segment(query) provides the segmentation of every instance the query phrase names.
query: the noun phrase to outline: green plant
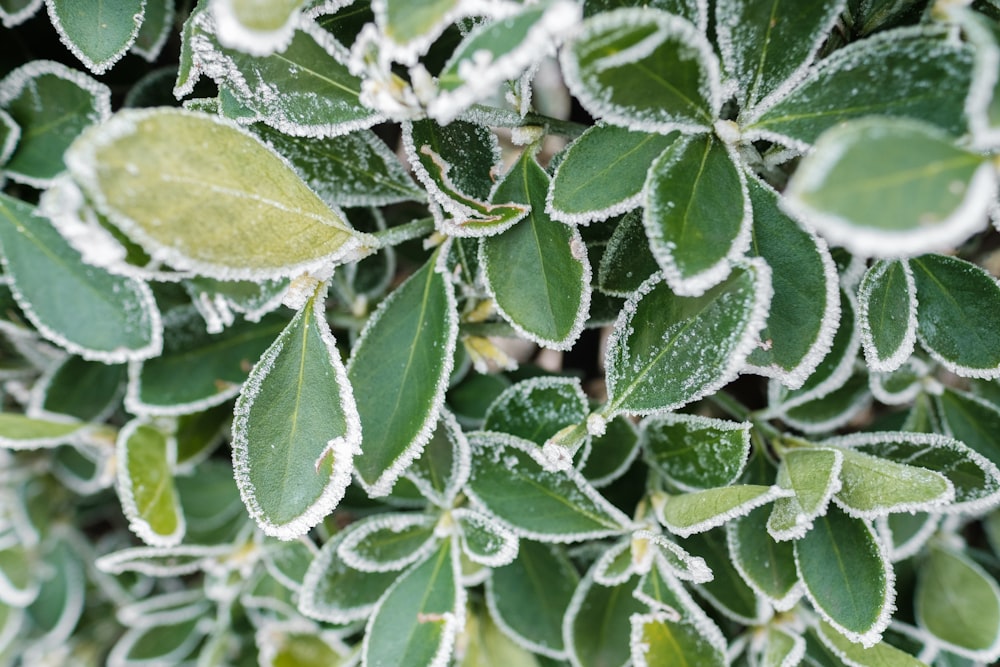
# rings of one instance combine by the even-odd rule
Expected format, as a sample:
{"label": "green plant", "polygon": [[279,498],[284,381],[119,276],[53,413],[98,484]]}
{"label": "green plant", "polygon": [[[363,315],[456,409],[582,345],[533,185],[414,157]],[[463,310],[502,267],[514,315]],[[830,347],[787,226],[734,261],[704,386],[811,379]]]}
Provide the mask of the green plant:
{"label": "green plant", "polygon": [[1000,659],[1000,292],[995,230],[1000,140],[1000,3],[942,0],[508,0],[211,0],[176,8],[173,0],[44,0],[0,0],[0,244],[2,251],[0,478],[0,665],[576,665],[973,665]]}

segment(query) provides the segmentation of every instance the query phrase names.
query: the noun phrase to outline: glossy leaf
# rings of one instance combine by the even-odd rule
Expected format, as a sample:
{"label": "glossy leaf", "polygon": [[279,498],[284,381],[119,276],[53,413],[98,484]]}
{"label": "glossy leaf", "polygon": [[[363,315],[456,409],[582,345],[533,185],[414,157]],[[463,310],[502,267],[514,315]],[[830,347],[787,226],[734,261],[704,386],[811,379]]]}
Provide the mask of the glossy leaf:
{"label": "glossy leaf", "polygon": [[50,19],[58,32],[61,42],[94,74],[102,74],[112,67],[133,44],[144,17],[146,0],[126,0],[110,5],[99,0],[45,0]]}
{"label": "glossy leaf", "polygon": [[709,43],[695,27],[683,19],[660,11],[624,9],[597,15],[584,21],[581,29],[562,51],[563,74],[571,91],[589,113],[610,123],[645,132],[667,133],[672,131],[697,132],[711,127],[718,115],[722,103],[717,60]]}
{"label": "glossy leaf", "polygon": [[815,519],[814,526],[805,536],[794,543],[797,567],[808,597],[818,612],[842,634],[853,642],[860,642],[869,647],[877,642],[889,621],[895,595],[893,570],[886,561],[873,531],[863,520],[853,518],[832,507],[826,514]]}
{"label": "glossy leaf", "polygon": [[642,422],[641,429],[644,448],[656,468],[663,472],[669,480],[681,488],[689,491],[730,485],[739,478],[750,452],[750,424],[675,413],[668,413],[648,418]]}
{"label": "glossy leaf", "polygon": [[[78,71],[52,61],[41,60],[28,63],[12,71],[0,81],[0,107],[17,132],[11,135],[9,130],[5,141],[15,140],[4,166],[4,171],[14,179],[36,187],[47,187],[64,168],[63,154],[75,138],[85,129],[108,118],[111,113],[111,93],[107,86]],[[0,158],[6,153],[7,143],[0,140]]]}
{"label": "glossy leaf", "polygon": [[117,490],[131,530],[149,545],[160,547],[176,546],[184,538],[185,522],[173,476],[173,469],[176,459],[176,441],[153,424],[134,419],[120,431],[117,442]]}
{"label": "glossy leaf", "polygon": [[639,205],[650,165],[675,140],[675,136],[634,131],[613,125],[598,123],[586,131],[569,146],[551,181],[546,206],[552,218],[571,224],[586,224],[631,210]]}
{"label": "glossy leaf", "polygon": [[[77,140],[65,157],[71,173],[102,213],[150,254],[175,266],[224,280],[271,278],[296,275],[340,261],[357,259],[373,241],[358,233],[317,197],[282,160],[249,134],[216,117],[177,110],[121,110],[112,120]],[[216,221],[210,227],[203,224],[205,218]]]}
{"label": "glossy leaf", "polygon": [[864,352],[869,368],[875,371],[888,372],[898,369],[912,353],[915,345],[917,328],[917,305],[916,288],[912,271],[908,263],[903,261],[882,261],[873,265],[866,273],[859,288],[858,303],[858,316]]}
{"label": "glossy leaf", "polygon": [[681,137],[670,146],[651,165],[646,183],[644,222],[651,249],[669,285],[677,294],[697,296],[727,277],[732,262],[744,254],[750,242],[751,211],[744,174],[735,164],[731,153],[724,143],[709,133],[692,137]]}
{"label": "glossy leaf", "polygon": [[466,489],[467,494],[494,516],[521,536],[542,541],[564,542],[621,533],[629,523],[628,519],[602,497],[572,468],[559,472],[546,470],[535,457],[542,457],[537,445],[510,435],[479,431],[468,436],[472,452],[472,469]]}
{"label": "glossy leaf", "polygon": [[424,665],[443,664],[452,653],[455,636],[464,624],[465,591],[458,581],[457,560],[451,542],[445,541],[425,559],[415,565],[397,579],[382,598],[366,626],[363,647],[363,665]]}
{"label": "glossy leaf", "polygon": [[609,403],[606,411],[616,413],[646,414],[674,409],[714,391],[732,379],[750,352],[763,321],[771,293],[769,272],[763,263],[753,262],[734,268],[729,278],[699,297],[679,297],[665,284],[654,278],[647,281],[627,303],[615,325],[606,356]]}
{"label": "glossy leaf", "polygon": [[917,336],[922,346],[937,360],[952,372],[967,377],[993,378],[1000,375],[1000,329],[997,325],[994,304],[1000,305],[1000,288],[993,277],[974,264],[957,258],[941,255],[926,255],[910,260],[916,284],[918,305],[917,314]]}
{"label": "glossy leaf", "polygon": [[241,391],[234,410],[233,431],[233,465],[240,492],[250,514],[266,534],[287,540],[306,533],[338,504],[350,482],[353,459],[361,442],[361,427],[356,406],[341,358],[325,318],[325,304],[321,288],[303,307],[256,363]]}
{"label": "glossy leaf", "polygon": [[[996,195],[997,185],[994,170],[983,155],[956,146],[953,138],[930,125],[899,119],[878,118],[848,122],[821,135],[812,151],[801,162],[786,190],[784,204],[800,221],[832,242],[862,256],[902,257],[943,250],[956,245],[986,226],[985,213]],[[889,206],[893,215],[884,214]]]}
{"label": "glossy leaf", "polygon": [[[143,359],[159,354],[162,346],[160,315],[148,286],[140,281],[113,275],[83,262],[80,256],[50,224],[25,203],[0,194],[0,243],[3,247],[3,269],[12,281],[11,287],[16,300],[28,319],[42,335],[68,350],[87,359],[109,363],[120,363],[129,359]],[[58,290],[58,298],[53,298],[54,290]]]}
{"label": "glossy leaf", "polygon": [[457,317],[452,283],[435,268],[436,254],[382,303],[368,321],[353,351],[348,366],[348,376],[357,401],[363,435],[362,452],[355,460],[356,473],[372,495],[385,495],[430,439],[442,405],[447,381],[451,372],[457,335]]}
{"label": "glossy leaf", "polygon": [[550,180],[529,150],[525,152],[496,188],[493,200],[530,204],[531,210],[527,218],[500,235],[486,238],[481,242],[480,255],[488,290],[493,294],[499,312],[522,335],[546,347],[563,350],[572,346],[581,332],[590,305],[591,291],[590,285],[591,269],[579,231],[551,219],[543,210]]}

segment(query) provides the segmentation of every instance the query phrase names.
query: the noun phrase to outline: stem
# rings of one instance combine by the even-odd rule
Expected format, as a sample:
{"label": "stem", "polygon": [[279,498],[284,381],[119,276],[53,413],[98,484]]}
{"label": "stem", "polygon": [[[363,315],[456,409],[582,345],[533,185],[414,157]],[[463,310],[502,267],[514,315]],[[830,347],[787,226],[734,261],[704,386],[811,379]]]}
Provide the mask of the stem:
{"label": "stem", "polygon": [[563,120],[536,113],[529,113],[522,117],[515,111],[482,105],[473,105],[468,113],[464,114],[469,120],[473,119],[487,124],[505,127],[516,127],[528,125],[538,125],[545,126],[550,133],[571,137],[577,137],[589,128],[587,125],[571,121]]}
{"label": "stem", "polygon": [[378,242],[378,248],[382,248],[394,246],[425,236],[434,230],[434,219],[430,217],[419,219],[383,230],[376,232],[372,234]]}
{"label": "stem", "polygon": [[736,399],[723,391],[719,391],[708,397],[711,402],[731,416],[745,421],[750,419],[751,415],[751,411]]}

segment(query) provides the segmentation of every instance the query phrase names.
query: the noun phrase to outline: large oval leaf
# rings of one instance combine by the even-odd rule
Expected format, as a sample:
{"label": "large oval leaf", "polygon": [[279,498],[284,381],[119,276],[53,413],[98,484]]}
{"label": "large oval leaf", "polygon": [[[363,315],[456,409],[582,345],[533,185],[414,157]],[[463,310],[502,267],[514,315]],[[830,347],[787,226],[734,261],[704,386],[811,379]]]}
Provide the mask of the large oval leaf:
{"label": "large oval leaf", "polygon": [[68,350],[87,359],[109,363],[119,363],[129,359],[142,359],[158,355],[163,347],[160,316],[149,287],[140,281],[113,275],[83,262],[80,256],[46,220],[36,215],[29,205],[0,193],[0,243],[3,247],[4,273],[12,279],[11,288],[17,302],[29,320],[42,335]]}
{"label": "large oval leaf", "polygon": [[287,164],[253,136],[219,117],[173,109],[122,110],[105,124],[92,129],[75,142],[65,156],[71,174],[103,214],[154,257],[179,268],[225,280],[275,278],[320,269],[335,262],[357,259],[375,242],[355,231],[308,188]]}
{"label": "large oval leaf", "polygon": [[297,314],[257,363],[243,387],[234,410],[233,430],[233,460],[236,479],[248,511],[265,533],[287,540],[306,533],[337,505],[349,484],[353,458],[361,441],[360,422],[341,359],[325,319],[325,299],[316,293]]}
{"label": "large oval leaf", "polygon": [[759,260],[752,260],[744,265],[735,267],[727,279],[698,297],[680,297],[658,278],[648,280],[627,303],[615,325],[606,356],[609,403],[606,412],[644,414],[674,409],[714,391],[735,377],[755,343],[757,335],[763,325],[771,293],[769,269]]}
{"label": "large oval leaf", "polygon": [[453,287],[450,281],[436,270],[437,254],[382,302],[365,327],[349,361],[348,374],[356,395],[363,433],[362,453],[354,460],[358,476],[371,495],[385,495],[431,437],[443,402],[448,379],[451,372],[458,328]]}

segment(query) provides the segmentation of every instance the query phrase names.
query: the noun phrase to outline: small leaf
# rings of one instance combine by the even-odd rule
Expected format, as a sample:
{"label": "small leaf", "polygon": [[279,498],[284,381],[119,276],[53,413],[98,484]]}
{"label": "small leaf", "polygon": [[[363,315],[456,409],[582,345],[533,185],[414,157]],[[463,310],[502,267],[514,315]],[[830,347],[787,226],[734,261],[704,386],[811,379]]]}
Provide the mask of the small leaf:
{"label": "small leaf", "polygon": [[797,567],[808,597],[821,616],[852,642],[860,642],[866,646],[872,646],[881,639],[881,634],[890,621],[894,597],[894,575],[870,526],[862,520],[850,517],[836,508],[831,508],[826,514],[815,519],[814,527],[803,537],[794,542]]}
{"label": "small leaf", "polygon": [[667,613],[656,612],[648,614],[633,614],[630,618],[632,629],[630,637],[633,664],[637,667],[651,667],[657,665],[688,665],[723,666],[728,664],[725,651],[703,636],[695,624],[682,620],[672,620]]}
{"label": "small leaf", "polygon": [[339,533],[326,542],[307,570],[302,583],[299,606],[302,613],[315,619],[337,624],[343,624],[368,618],[378,601],[389,587],[401,576],[398,571],[378,572],[363,572],[350,567],[337,555],[345,533]]}
{"label": "small leaf", "polygon": [[756,508],[789,494],[777,486],[747,485],[732,485],[725,487],[715,488],[668,497],[657,511],[657,519],[673,533],[683,537],[708,530],[721,525],[735,518],[746,515]]}
{"label": "small leaf", "polygon": [[488,613],[478,614],[471,613],[467,615],[465,628],[458,640],[465,648],[464,657],[460,663],[456,663],[456,667],[542,667],[536,656],[519,642],[514,640],[502,631]]}
{"label": "small leaf", "polygon": [[[65,156],[72,175],[105,216],[153,256],[181,269],[190,269],[221,280],[273,278],[296,275],[341,261],[357,259],[373,241],[355,231],[317,197],[284,162],[251,135],[214,116],[171,109],[122,110],[107,123],[77,139]],[[212,226],[203,225],[205,219],[215,220]]]}
{"label": "small leaf", "polygon": [[458,508],[452,511],[452,516],[458,527],[462,551],[471,561],[493,568],[504,566],[512,562],[517,555],[519,540],[515,534],[492,519],[478,512],[464,508]]}
{"label": "small leaf", "polygon": [[32,642],[40,646],[55,646],[66,643],[75,630],[84,610],[87,581],[83,565],[75,545],[64,539],[58,539],[52,543],[42,559],[41,566],[48,569],[49,576],[43,580],[37,596],[27,608],[27,615],[34,627]]}
{"label": "small leaf", "polygon": [[406,0],[374,0],[372,6],[381,34],[386,40],[395,58],[409,64],[415,62],[418,56],[423,54],[448,24],[464,15],[460,0],[438,0],[426,3],[413,3]]}
{"label": "small leaf", "polygon": [[147,0],[125,0],[109,5],[98,0],[46,0],[46,5],[51,22],[59,34],[60,40],[93,74],[102,74],[111,68],[133,44],[143,20]]}
{"label": "small leaf", "polygon": [[[728,545],[725,530],[719,528],[693,535],[683,541],[685,548],[702,556],[713,574],[712,580],[703,583],[696,587],[697,592],[725,617],[744,625],[758,626],[764,623],[771,611],[764,602],[746,582],[734,565],[734,561]],[[678,601],[671,604],[689,616],[694,612],[703,614],[697,606],[690,602],[687,609],[682,609]],[[684,589],[672,591],[675,597]]]}
{"label": "small leaf", "polygon": [[74,420],[68,421],[55,421],[30,418],[21,414],[2,412],[0,416],[0,447],[17,450],[28,450],[42,448],[54,447],[74,441],[81,433],[86,424]]}
{"label": "small leaf", "polygon": [[949,651],[976,661],[993,662],[1000,656],[1000,588],[994,578],[966,555],[949,549],[939,544],[932,544],[928,559],[919,570],[915,606],[918,624],[927,631]]}
{"label": "small leaf", "polygon": [[624,667],[630,660],[631,615],[648,611],[646,605],[631,594],[636,586],[636,578],[612,587],[603,586],[595,583],[592,570],[580,583],[573,596],[563,622],[563,637],[571,664],[575,667]]}
{"label": "small leaf", "polygon": [[776,500],[767,523],[767,531],[773,539],[782,541],[800,538],[810,530],[814,519],[824,514],[834,493],[841,488],[840,476],[843,463],[843,453],[837,449],[804,448],[785,451],[778,471],[777,484],[783,488],[793,491],[794,495]]}
{"label": "small leaf", "polygon": [[521,536],[542,541],[565,542],[622,533],[630,523],[627,517],[609,503],[572,468],[558,472],[545,470],[535,457],[542,455],[537,445],[510,435],[478,431],[468,436],[472,452],[472,471],[465,492],[490,513]]}
{"label": "small leaf", "polygon": [[598,287],[603,293],[625,297],[631,296],[651,276],[660,272],[660,268],[652,253],[646,232],[641,211],[632,211],[621,218],[608,242],[600,259],[598,273]]}
{"label": "small leaf", "polygon": [[787,667],[800,664],[805,656],[806,640],[800,635],[779,627],[771,626],[767,628],[763,643],[756,648],[756,664],[762,667]]}
{"label": "small leaf", "polygon": [[23,544],[12,544],[0,550],[0,600],[6,607],[25,607],[34,601],[40,590],[40,583],[33,551]]}
{"label": "small leaf", "polygon": [[[300,629],[292,623],[285,631],[279,623],[274,626],[266,625],[259,631],[258,642],[260,649],[258,661],[261,667],[284,667],[292,665],[296,667],[341,667],[348,663],[342,654],[343,648],[339,641],[320,631],[305,626]],[[261,634],[267,637],[266,644],[261,638]]]}
{"label": "small leaf", "polygon": [[903,28],[886,32],[853,43],[817,63],[796,87],[782,96],[773,98],[773,106],[758,106],[750,118],[744,120],[744,137],[748,140],[766,136],[783,144],[804,148],[816,140],[823,131],[844,121],[869,116],[907,117],[931,123],[956,136],[966,131],[963,105],[970,86],[974,50],[970,44],[955,40],[946,25]]}
{"label": "small leaf", "polygon": [[642,422],[641,427],[644,448],[654,465],[674,484],[687,491],[726,486],[736,481],[742,472],[750,450],[750,422],[736,423],[728,421],[678,413],[666,413],[648,418]]}
{"label": "small leaf", "polygon": [[[842,124],[821,135],[812,151],[802,160],[788,186],[783,201],[785,208],[803,223],[832,242],[862,256],[903,257],[951,248],[986,226],[985,214],[996,196],[997,184],[994,168],[983,155],[956,146],[954,139],[927,124],[899,119],[874,118]],[[888,206],[894,214],[884,215]]]}
{"label": "small leaf", "polygon": [[765,598],[779,611],[789,610],[802,595],[795,564],[793,545],[789,542],[777,542],[766,530],[769,514],[768,508],[760,507],[743,517],[727,523],[727,540],[733,565],[750,587],[759,595]]}
{"label": "small leaf", "polygon": [[0,108],[0,168],[4,167],[13,154],[19,142],[21,135],[21,130],[18,124],[7,112]]}
{"label": "small leaf", "polygon": [[[28,63],[10,72],[0,83],[0,109],[4,110],[4,125],[16,131],[7,130],[6,141],[0,141],[0,158],[10,155],[8,160],[0,159],[0,165],[6,161],[5,172],[15,180],[40,188],[49,186],[55,177],[65,169],[63,154],[75,138],[88,127],[105,120],[111,115],[111,93],[109,87],[77,71],[52,61],[40,60]],[[14,153],[7,153],[8,145]],[[10,145],[12,139],[17,145]]]}
{"label": "small leaf", "polygon": [[570,145],[554,174],[546,202],[547,210],[554,219],[571,224],[585,224],[623,213],[639,206],[649,167],[658,156],[675,141],[676,136],[634,131],[613,125],[598,123],[587,130]]}
{"label": "small leaf", "polygon": [[677,294],[697,297],[729,275],[731,263],[743,255],[749,246],[752,216],[745,175],[734,163],[734,157],[724,143],[709,133],[692,137],[683,137],[673,143],[651,165],[646,183],[644,223],[652,251],[668,283]]}
{"label": "small leaf", "polygon": [[364,519],[353,524],[340,543],[337,554],[349,567],[366,572],[399,571],[428,555],[439,544],[434,533],[435,525],[434,518],[428,515],[411,513],[383,513]]}
{"label": "small leaf", "polygon": [[[0,23],[7,28],[12,28],[26,21],[36,14],[39,9],[43,6],[43,0],[0,0]],[[7,620],[12,621],[14,617],[8,615]]]}
{"label": "small leaf", "polygon": [[735,0],[725,0],[715,5],[716,29],[725,67],[733,78],[741,109],[750,109],[776,91],[788,80],[794,80],[810,62],[833,28],[846,3],[821,0],[783,2],[776,0],[766,3],[746,3]]}
{"label": "small leaf", "polygon": [[607,422],[605,433],[601,436],[592,436],[590,450],[580,471],[587,480],[596,488],[607,486],[626,473],[639,452],[640,439],[637,430],[630,420],[623,416],[618,416]]}
{"label": "small leaf", "polygon": [[580,30],[562,51],[562,70],[571,92],[591,115],[634,130],[666,134],[672,131],[693,132],[704,131],[712,125],[718,116],[722,101],[717,60],[711,46],[697,28],[681,18],[659,11],[640,9],[622,9],[600,14],[584,21]]}
{"label": "small leaf", "polygon": [[845,448],[841,450],[843,457],[843,464],[840,476],[842,486],[835,496],[837,502],[849,515],[862,518],[872,518],[893,512],[933,510],[952,501],[954,497],[954,488],[950,481],[942,474],[914,466],[898,463]]}
{"label": "small leaf", "polygon": [[579,582],[579,577],[574,567],[558,547],[522,539],[517,556],[509,565],[494,568],[486,584],[486,597],[491,616],[504,632],[531,650],[558,660],[566,655],[561,623]]}
{"label": "small leaf", "polygon": [[584,421],[588,413],[588,402],[578,379],[553,376],[543,376],[522,381],[509,387],[489,406],[483,425],[483,430],[503,432],[535,443],[541,446],[564,427]]}
{"label": "small leaf", "polygon": [[926,667],[925,663],[885,642],[878,642],[871,646],[865,646],[854,642],[843,634],[837,627],[822,621],[819,625],[819,636],[823,643],[846,665],[876,665],[890,667]]}
{"label": "small leaf", "polygon": [[500,162],[500,149],[496,135],[488,128],[478,124],[459,120],[443,126],[428,118],[403,124],[403,144],[416,177],[425,187],[429,195],[448,211],[457,214],[462,210],[456,207],[464,203],[466,199],[478,200],[481,204],[489,198],[493,185],[490,175]]}
{"label": "small leaf", "polygon": [[467,438],[452,413],[446,409],[442,409],[436,429],[420,455],[411,465],[405,474],[407,478],[417,487],[421,494],[442,508],[451,507],[455,497],[464,485],[470,472],[471,456]]}
{"label": "small leaf", "polygon": [[699,297],[678,296],[656,277],[647,281],[627,303],[614,327],[606,355],[607,379],[609,402],[605,412],[639,414],[673,410],[714,391],[731,380],[742,366],[763,323],[771,293],[769,270],[758,260],[734,268],[726,280]]}
{"label": "small leaf", "polygon": [[632,534],[632,551],[641,557],[642,551],[648,551],[654,558],[653,564],[678,579],[689,581],[697,584],[706,583],[713,580],[714,576],[702,557],[693,556],[677,544],[661,535],[648,530],[639,530]]}
{"label": "small leaf", "polygon": [[764,258],[772,272],[773,295],[766,324],[759,335],[763,344],[754,348],[748,357],[749,370],[774,378],[790,389],[801,387],[821,363],[832,346],[840,315],[839,283],[836,269],[826,244],[821,238],[805,230],[780,210],[778,193],[753,176],[748,174],[747,181],[753,216],[749,255]]}
{"label": "small leaf", "polygon": [[981,454],[995,464],[1000,464],[1000,409],[993,403],[974,395],[947,388],[935,398],[935,404],[946,433]]}
{"label": "small leaf", "polygon": [[118,575],[127,572],[134,572],[153,577],[170,577],[191,574],[215,565],[218,560],[231,556],[233,549],[232,543],[218,546],[188,545],[180,545],[172,547],[134,547],[112,552],[98,558],[95,562],[96,568],[102,572]]}
{"label": "small leaf", "polygon": [[221,43],[228,47],[253,55],[264,56],[286,48],[293,35],[300,16],[300,9],[304,4],[302,0],[282,0],[263,3],[256,0],[213,0],[210,5],[217,27],[217,35]]}
{"label": "small leaf", "polygon": [[54,365],[35,385],[26,413],[33,416],[42,417],[56,415],[66,415],[84,421],[102,422],[119,404],[125,373],[125,365],[112,365],[91,361],[75,356],[67,356],[63,361]]}
{"label": "small leaf", "polygon": [[250,514],[266,534],[287,540],[304,534],[323,519],[339,502],[350,482],[353,458],[361,442],[360,420],[343,364],[326,320],[324,294],[317,292],[302,308],[255,365],[237,400],[232,429],[234,471],[241,495]]}
{"label": "small leaf", "polygon": [[357,474],[370,493],[375,496],[388,494],[396,480],[420,453],[433,434],[452,367],[458,327],[452,283],[436,270],[436,253],[424,266],[381,303],[364,328],[348,363],[348,375],[357,399],[363,434],[362,452],[355,460]]}
{"label": "small leaf", "polygon": [[112,665],[133,666],[158,662],[166,664],[183,659],[191,655],[203,637],[198,627],[198,617],[179,622],[127,629],[119,638],[107,656],[107,664]]}
{"label": "small leaf", "polygon": [[[42,335],[64,348],[89,360],[117,363],[130,359],[142,359],[158,355],[163,347],[160,316],[149,287],[141,281],[113,275],[83,262],[80,256],[50,224],[25,203],[0,194],[0,241],[3,247],[3,271],[12,280],[11,289],[17,302],[28,319]],[[54,289],[59,297],[53,298]]]}
{"label": "small leaf", "polygon": [[917,330],[917,296],[913,273],[907,261],[881,261],[875,263],[866,273],[859,288],[858,299],[858,318],[864,352],[869,368],[875,371],[890,372],[899,368],[913,352]]}
{"label": "small leaf", "polygon": [[549,178],[536,161],[530,150],[526,150],[497,187],[493,196],[494,200],[529,204],[532,208],[527,218],[500,235],[483,239],[480,248],[480,263],[483,267],[488,291],[493,295],[499,312],[522,335],[550,349],[568,350],[580,335],[589,307],[591,296],[591,269],[579,231],[551,219],[544,211],[545,196],[549,185]]}
{"label": "small leaf", "polygon": [[1000,307],[1000,287],[992,276],[976,265],[954,257],[939,255],[926,255],[910,260],[916,284],[918,305],[917,313],[918,324],[917,335],[922,346],[938,361],[954,373],[967,377],[993,378],[1000,376],[1000,325],[996,317]]}
{"label": "small leaf", "polygon": [[464,626],[465,591],[458,581],[458,554],[450,541],[444,541],[437,549],[398,578],[382,598],[367,624],[362,651],[365,665],[434,665],[447,663],[454,648],[454,640],[460,628]]}
{"label": "small leaf", "polygon": [[146,0],[146,4],[142,24],[131,47],[131,52],[139,55],[149,62],[155,62],[163,48],[174,27],[175,9],[175,0]]}
{"label": "small leaf", "polygon": [[171,547],[177,545],[184,537],[186,526],[173,476],[173,469],[176,458],[176,441],[153,424],[138,419],[130,422],[119,432],[116,449],[117,463],[117,491],[131,530],[149,545],[159,547]]}

